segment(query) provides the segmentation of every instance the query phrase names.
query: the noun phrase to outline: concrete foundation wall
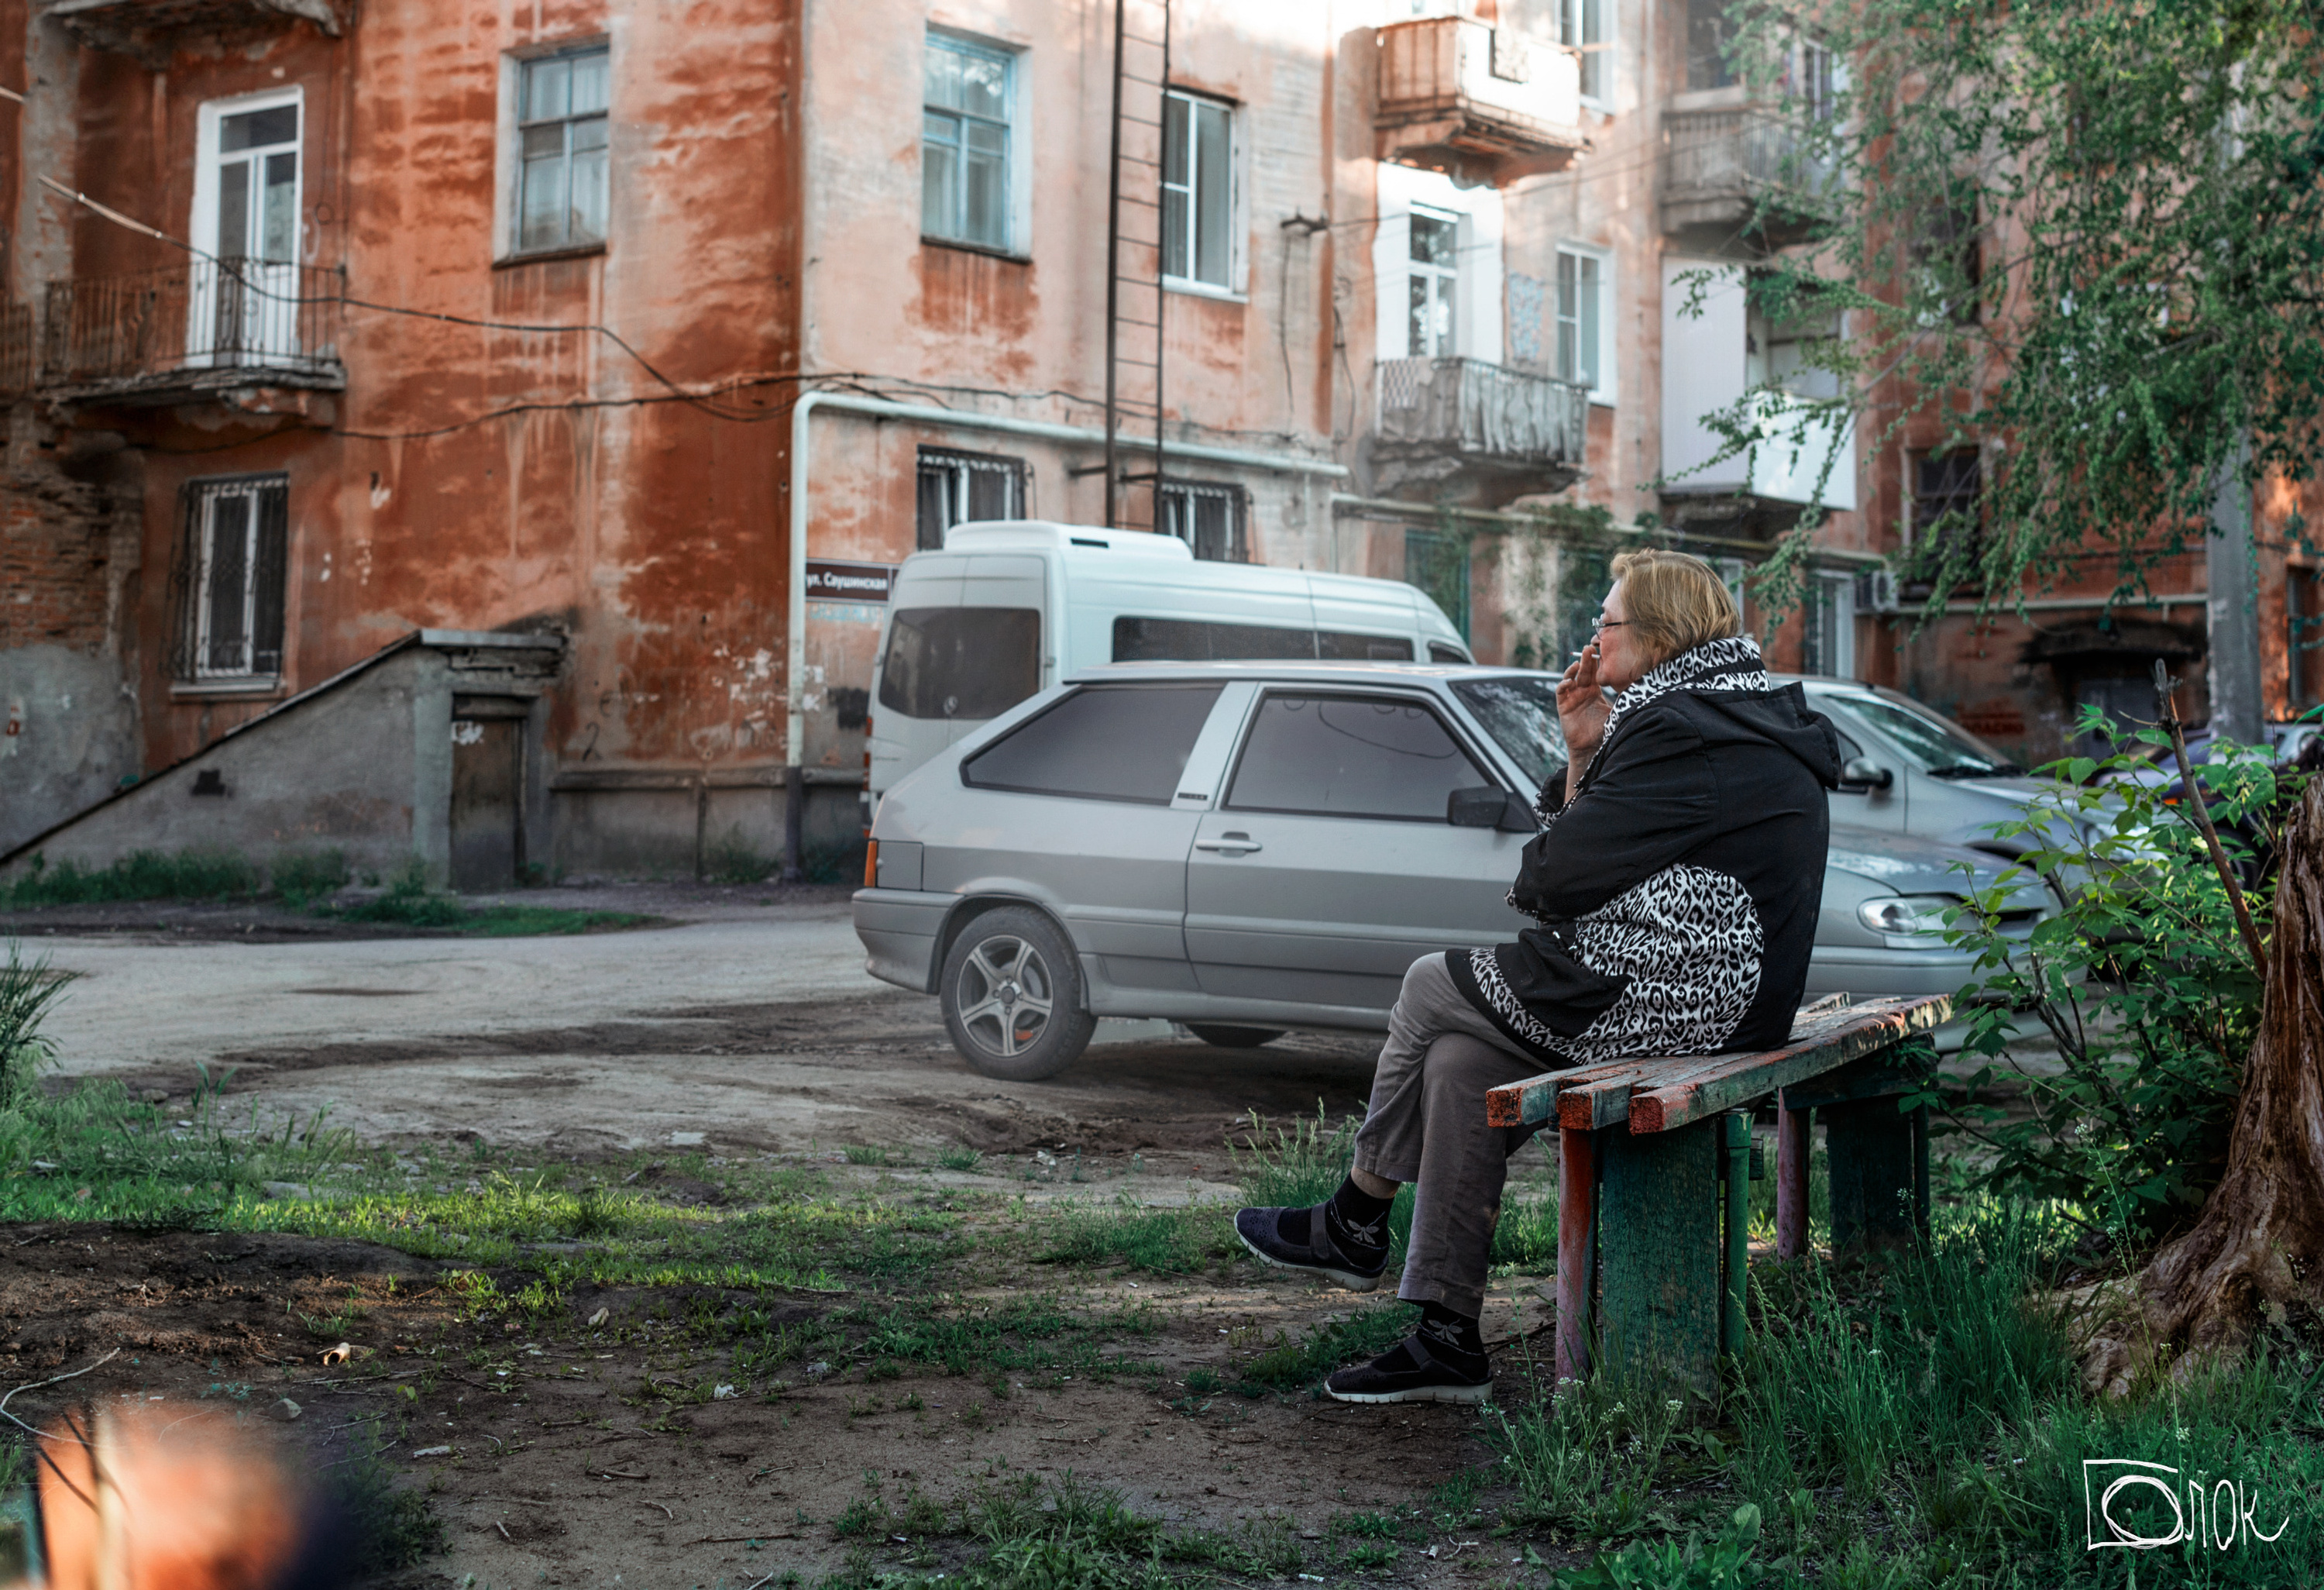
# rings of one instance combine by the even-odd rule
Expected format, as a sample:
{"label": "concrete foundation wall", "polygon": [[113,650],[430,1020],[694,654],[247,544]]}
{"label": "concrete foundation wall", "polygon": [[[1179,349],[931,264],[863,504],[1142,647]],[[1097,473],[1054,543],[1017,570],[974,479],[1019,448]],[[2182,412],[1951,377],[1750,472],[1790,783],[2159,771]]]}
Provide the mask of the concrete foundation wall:
{"label": "concrete foundation wall", "polygon": [[0,852],[6,851],[66,814],[95,803],[138,768],[136,717],[119,659],[58,645],[35,645],[0,651],[0,716],[5,716],[5,734],[0,735]]}
{"label": "concrete foundation wall", "polygon": [[[339,848],[354,868],[390,874],[429,844],[428,824],[414,825],[421,783],[420,718],[440,713],[427,741],[449,747],[449,696],[439,659],[416,647],[388,658],[360,675],[214,745],[207,753],[158,774],[41,840],[36,853],[51,864],[69,860],[100,867],[136,850],[217,849],[235,852],[263,864],[283,853]],[[32,854],[13,858],[0,872],[14,877],[32,864]],[[436,814],[432,827],[440,836],[444,818]]]}

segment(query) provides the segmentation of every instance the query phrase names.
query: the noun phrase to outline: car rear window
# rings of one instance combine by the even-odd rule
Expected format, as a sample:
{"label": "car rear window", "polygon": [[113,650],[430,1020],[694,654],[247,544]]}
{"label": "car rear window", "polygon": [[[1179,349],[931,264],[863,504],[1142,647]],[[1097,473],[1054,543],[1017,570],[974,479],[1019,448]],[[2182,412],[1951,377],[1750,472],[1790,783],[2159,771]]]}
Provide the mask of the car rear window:
{"label": "car rear window", "polygon": [[892,615],[886,653],[881,662],[880,707],[912,718],[982,720],[994,716],[1039,690],[1040,615],[1037,609],[948,606],[899,609]]}
{"label": "car rear window", "polygon": [[1305,659],[1315,656],[1314,637],[1310,630],[1121,615],[1114,619],[1112,629],[1112,661],[1235,661]]}
{"label": "car rear window", "polygon": [[1189,753],[1220,692],[1221,685],[1095,686],[1078,690],[964,761],[963,781],[974,787],[1076,798],[1165,805],[1172,800]]}
{"label": "car rear window", "polygon": [[1451,791],[1490,784],[1435,713],[1419,702],[1397,698],[1277,693],[1264,698],[1244,744],[1226,804],[1230,809],[1444,822]]}

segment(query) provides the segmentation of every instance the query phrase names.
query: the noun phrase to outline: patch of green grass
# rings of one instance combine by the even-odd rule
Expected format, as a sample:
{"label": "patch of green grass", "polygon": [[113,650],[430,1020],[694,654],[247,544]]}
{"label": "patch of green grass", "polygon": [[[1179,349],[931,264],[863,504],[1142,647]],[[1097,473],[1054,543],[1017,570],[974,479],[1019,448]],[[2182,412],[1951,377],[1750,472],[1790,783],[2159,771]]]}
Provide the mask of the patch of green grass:
{"label": "patch of green grass", "polygon": [[[1230,1149],[1236,1180],[1250,1205],[1295,1207],[1318,1205],[1340,1188],[1352,1161],[1354,1135],[1360,1122],[1351,1118],[1333,1127],[1320,1099],[1314,1120],[1297,1118],[1286,1125],[1269,1126],[1255,1109],[1250,1114],[1247,1146]],[[1411,1186],[1400,1188],[1390,1211],[1391,1265],[1400,1262],[1409,1237],[1415,1194]]]}
{"label": "patch of green grass", "polygon": [[845,1161],[852,1164],[883,1167],[890,1163],[890,1151],[883,1146],[851,1144],[844,1146],[842,1152]]}
{"label": "patch of green grass", "polygon": [[472,909],[455,897],[429,890],[423,866],[415,857],[394,876],[383,894],[343,908],[320,910],[320,913],[347,920],[455,930],[479,937],[551,936],[641,927],[659,920],[645,914],[526,904],[499,904]]}
{"label": "patch of green grass", "polygon": [[432,1514],[422,1493],[397,1486],[391,1465],[382,1455],[374,1426],[355,1426],[347,1447],[323,1471],[322,1488],[328,1502],[346,1525],[351,1537],[348,1558],[342,1566],[353,1574],[364,1575],[409,1567],[446,1547],[446,1525]]}
{"label": "patch of green grass", "polygon": [[1243,1250],[1232,1232],[1231,1212],[1216,1205],[1145,1210],[1126,1198],[1113,1207],[1065,1205],[1056,1212],[1057,1230],[1053,1244],[1041,1256],[1043,1261],[1080,1265],[1123,1264],[1134,1270],[1162,1275],[1194,1272],[1237,1255]]}
{"label": "patch of green grass", "polygon": [[344,852],[335,848],[311,852],[288,852],[276,856],[268,868],[269,882],[275,893],[287,903],[300,908],[347,884],[352,877]]}
{"label": "patch of green grass", "polygon": [[1250,1386],[1287,1391],[1307,1387],[1334,1370],[1382,1354],[1414,1330],[1418,1317],[1406,1304],[1390,1302],[1370,1306],[1345,1319],[1325,1323],[1294,1339],[1283,1331],[1241,1370],[1241,1379]]}
{"label": "patch of green grass", "polygon": [[1509,1265],[1526,1273],[1541,1273],[1554,1270],[1557,1253],[1558,1208],[1554,1197],[1527,1199],[1506,1198],[1493,1234],[1489,1262],[1494,1266]]}
{"label": "patch of green grass", "polygon": [[69,859],[52,864],[35,854],[25,872],[0,889],[0,909],[161,899],[223,899],[255,896],[263,884],[260,870],[244,856],[224,850],[190,848],[173,852],[137,850],[103,867],[89,867]]}
{"label": "patch of green grass", "polygon": [[956,1172],[966,1173],[978,1171],[982,1166],[984,1156],[981,1151],[964,1145],[946,1145],[937,1152],[937,1163],[941,1168]]}

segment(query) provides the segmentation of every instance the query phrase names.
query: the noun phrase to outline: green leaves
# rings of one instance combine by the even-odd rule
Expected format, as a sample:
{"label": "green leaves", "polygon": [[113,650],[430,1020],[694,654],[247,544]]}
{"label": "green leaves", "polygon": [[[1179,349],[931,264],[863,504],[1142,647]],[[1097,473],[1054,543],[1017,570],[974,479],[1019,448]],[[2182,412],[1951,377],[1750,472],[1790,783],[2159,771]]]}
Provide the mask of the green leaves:
{"label": "green leaves", "polygon": [[[1988,1061],[1965,1081],[1941,1079],[1933,1088],[1952,1125],[1993,1151],[1987,1184],[2077,1205],[2089,1222],[2121,1238],[2157,1234],[2190,1216],[2220,1173],[2245,1055],[2255,1030],[2261,996],[2224,889],[2198,835],[2137,749],[2153,733],[2116,736],[2107,719],[2087,709],[2076,730],[2113,735],[2112,755],[2069,759],[2042,771],[2051,779],[2024,821],[2001,826],[2001,838],[2037,840],[2017,864],[2052,882],[2063,908],[2028,933],[2012,931],[1997,915],[1997,898],[1971,894],[1947,938],[1976,954],[1981,980],[1962,992],[1966,1054]],[[2197,771],[2228,847],[2249,864],[2248,839],[2265,842],[2282,791],[2268,762],[2226,748]],[[2056,1058],[2027,1058],[2020,1039],[2046,1032]],[[2254,911],[2264,912],[2269,885],[2253,892]]]}

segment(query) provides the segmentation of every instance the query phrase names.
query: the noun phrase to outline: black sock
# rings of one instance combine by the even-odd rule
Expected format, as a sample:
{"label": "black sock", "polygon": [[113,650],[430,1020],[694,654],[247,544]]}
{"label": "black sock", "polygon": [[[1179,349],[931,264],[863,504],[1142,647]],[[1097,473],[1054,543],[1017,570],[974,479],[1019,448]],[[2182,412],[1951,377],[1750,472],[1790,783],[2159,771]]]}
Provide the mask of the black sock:
{"label": "black sock", "polygon": [[1394,1202],[1394,1196],[1383,1198],[1370,1195],[1358,1187],[1351,1178],[1346,1179],[1326,1205],[1326,1224],[1334,1240],[1353,1257],[1368,1257],[1384,1251],[1389,1239],[1385,1220]]}
{"label": "black sock", "polygon": [[[1388,1239],[1383,1218],[1393,1203],[1393,1197],[1382,1200],[1365,1193],[1349,1178],[1326,1203],[1326,1219],[1331,1234],[1351,1258],[1367,1258],[1385,1249]],[[1295,1244],[1309,1241],[1308,1209],[1286,1209],[1278,1218],[1278,1231],[1283,1239]]]}
{"label": "black sock", "polygon": [[1459,1367],[1471,1370],[1486,1357],[1479,1319],[1452,1310],[1439,1302],[1426,1301],[1422,1304],[1423,1314],[1418,1336],[1432,1353]]}

